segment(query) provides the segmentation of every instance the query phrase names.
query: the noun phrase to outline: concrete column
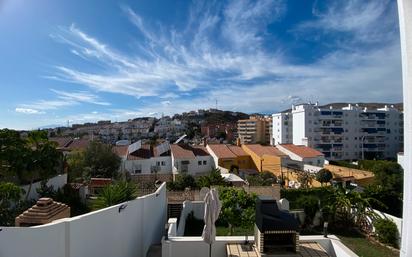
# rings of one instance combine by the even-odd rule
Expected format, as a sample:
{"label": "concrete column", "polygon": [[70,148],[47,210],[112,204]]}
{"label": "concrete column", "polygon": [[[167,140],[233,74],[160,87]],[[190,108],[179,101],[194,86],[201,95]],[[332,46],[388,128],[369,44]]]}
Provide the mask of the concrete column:
{"label": "concrete column", "polygon": [[402,233],[401,253],[400,256],[403,257],[412,256],[412,0],[398,0],[399,25],[400,29],[400,37],[402,56],[403,91],[404,109],[404,189],[403,218]]}

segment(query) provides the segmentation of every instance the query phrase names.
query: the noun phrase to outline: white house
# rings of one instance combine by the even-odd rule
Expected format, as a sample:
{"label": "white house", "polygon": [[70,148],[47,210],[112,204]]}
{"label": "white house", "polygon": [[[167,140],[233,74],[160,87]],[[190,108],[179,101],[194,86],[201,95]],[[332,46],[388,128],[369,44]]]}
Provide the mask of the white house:
{"label": "white house", "polygon": [[285,144],[281,144],[276,146],[276,148],[289,156],[291,160],[293,160],[299,162],[303,165],[311,165],[316,166],[323,167],[325,161],[324,154],[321,152],[309,147],[303,145]]}
{"label": "white house", "polygon": [[170,146],[168,142],[165,142],[161,144],[154,147],[148,144],[144,144],[138,143],[134,146],[130,144],[126,159],[123,162],[123,169],[128,172],[132,174],[150,174],[154,173],[161,174],[172,174],[172,165],[170,153]]}
{"label": "white house", "polygon": [[173,174],[181,174],[183,173],[193,175],[197,175],[206,173],[210,171],[215,167],[213,159],[204,146],[193,146],[181,144],[173,144],[170,146],[171,150],[171,157]]}

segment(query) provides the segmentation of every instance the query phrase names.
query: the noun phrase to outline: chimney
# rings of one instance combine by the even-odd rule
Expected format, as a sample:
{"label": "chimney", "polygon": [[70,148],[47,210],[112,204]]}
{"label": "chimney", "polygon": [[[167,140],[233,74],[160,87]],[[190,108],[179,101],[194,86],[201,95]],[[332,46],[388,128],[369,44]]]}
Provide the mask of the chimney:
{"label": "chimney", "polygon": [[241,145],[241,141],[239,137],[236,139],[236,145],[240,147]]}

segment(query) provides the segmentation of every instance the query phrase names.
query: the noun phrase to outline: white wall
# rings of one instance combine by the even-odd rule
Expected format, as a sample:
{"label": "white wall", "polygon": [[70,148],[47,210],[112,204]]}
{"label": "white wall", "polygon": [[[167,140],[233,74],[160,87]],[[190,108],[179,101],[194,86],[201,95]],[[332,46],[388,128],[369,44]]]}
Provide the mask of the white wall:
{"label": "white wall", "polygon": [[[201,237],[171,237],[167,240],[162,240],[162,257],[209,257],[209,245],[204,242]],[[306,241],[319,243],[331,257],[357,257],[357,255],[339,241],[337,237],[331,235],[326,238],[322,236],[299,236],[300,243]],[[218,236],[212,246],[212,252],[211,256],[216,257],[223,257],[227,256],[226,251],[226,243],[243,243],[246,237],[242,236],[232,236],[228,237]],[[248,241],[254,242],[254,237],[248,237]]]}
{"label": "white wall", "polygon": [[[188,168],[188,173],[186,174],[192,175],[196,175],[209,172],[215,167],[213,158],[210,155],[206,156],[196,156],[195,159],[177,159],[172,156],[173,166],[173,172],[175,173],[179,173],[182,161],[189,161]],[[203,161],[206,161],[206,165],[203,165]],[[199,165],[199,161],[201,161],[202,165]]]}
{"label": "white wall", "polygon": [[125,203],[127,207],[119,213],[118,209],[121,204],[72,218],[64,219],[46,225],[28,228],[10,227],[1,227],[0,234],[0,257],[16,257],[20,256],[41,257],[47,256],[60,257],[74,257],[85,256],[90,257],[113,256],[121,256],[128,257],[145,256],[151,244],[160,243],[166,221],[167,206],[166,201],[166,187],[164,183],[156,192]]}
{"label": "white wall", "polygon": [[412,176],[411,172],[412,168],[412,93],[412,2],[409,0],[398,0],[398,5],[400,36],[402,55],[402,65],[404,112],[404,170],[404,194],[403,215],[404,219],[403,224],[402,234],[401,257],[412,256],[412,238],[411,234],[412,228],[412,223],[411,219],[412,215],[412,187],[410,186],[412,182]]}
{"label": "white wall", "polygon": [[151,174],[151,167],[157,165],[157,161],[161,163],[162,161],[166,164],[165,165],[157,166],[160,167],[159,173],[165,174],[172,173],[172,160],[170,156],[163,156],[159,157],[155,157],[147,159],[135,160],[128,160],[124,161],[124,168],[133,175],[135,171],[140,165],[142,170],[140,174]]}
{"label": "white wall", "polygon": [[[63,187],[67,182],[67,173],[63,174],[61,174],[49,179],[47,183],[47,186],[52,186],[56,190]],[[39,181],[40,182],[33,183],[30,191],[28,199],[33,200],[37,200],[39,197],[37,191],[41,186],[41,182]],[[25,194],[21,197],[24,198],[31,185],[25,185],[20,187],[25,190]]]}

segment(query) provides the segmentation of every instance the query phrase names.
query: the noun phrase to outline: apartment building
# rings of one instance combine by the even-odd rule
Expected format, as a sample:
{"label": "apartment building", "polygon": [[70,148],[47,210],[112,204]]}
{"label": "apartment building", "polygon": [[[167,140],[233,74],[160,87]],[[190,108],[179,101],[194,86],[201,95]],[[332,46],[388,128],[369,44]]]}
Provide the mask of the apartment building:
{"label": "apartment building", "polygon": [[257,144],[255,143],[269,144],[271,143],[272,133],[272,117],[251,116],[249,119],[238,120],[237,126],[238,134],[238,138],[240,138],[242,144]]}
{"label": "apartment building", "polygon": [[301,104],[292,107],[291,111],[283,113],[278,113],[273,115],[273,140],[275,144],[287,144],[292,143],[296,145],[305,145],[316,149],[323,153],[326,159],[336,160],[375,159],[396,158],[396,154],[403,148],[403,113],[392,106],[385,106],[384,108],[370,109],[349,104],[348,106],[341,108],[322,108],[315,104]]}

